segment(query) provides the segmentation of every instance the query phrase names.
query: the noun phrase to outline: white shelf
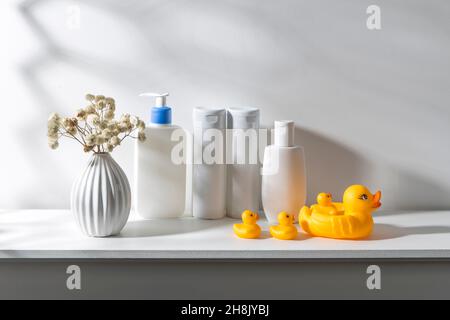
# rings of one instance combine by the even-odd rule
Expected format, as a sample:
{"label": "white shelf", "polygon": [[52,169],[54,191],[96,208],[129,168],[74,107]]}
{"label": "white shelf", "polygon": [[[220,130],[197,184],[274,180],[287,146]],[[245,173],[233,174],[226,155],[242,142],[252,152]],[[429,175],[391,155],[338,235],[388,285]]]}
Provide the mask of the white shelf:
{"label": "white shelf", "polygon": [[385,212],[375,216],[376,227],[371,238],[363,241],[344,241],[310,237],[302,232],[296,241],[281,241],[269,237],[265,223],[261,222],[264,232],[262,240],[244,240],[233,236],[232,225],[236,220],[227,219],[215,221],[198,220],[191,218],[171,220],[151,220],[143,221],[133,215],[120,236],[109,238],[89,238],[80,233],[74,219],[69,211],[61,210],[28,210],[26,211],[0,211],[0,259],[408,259],[450,259],[450,211],[430,212]]}

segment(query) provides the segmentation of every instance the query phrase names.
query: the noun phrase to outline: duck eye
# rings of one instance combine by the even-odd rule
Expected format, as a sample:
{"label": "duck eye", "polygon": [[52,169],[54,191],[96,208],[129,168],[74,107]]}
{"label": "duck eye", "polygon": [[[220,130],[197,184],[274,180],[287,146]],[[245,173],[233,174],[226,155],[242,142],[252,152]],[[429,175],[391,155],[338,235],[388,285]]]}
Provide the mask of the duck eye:
{"label": "duck eye", "polygon": [[368,195],[366,194],[364,194],[359,197],[360,200],[364,200],[364,201],[368,200]]}

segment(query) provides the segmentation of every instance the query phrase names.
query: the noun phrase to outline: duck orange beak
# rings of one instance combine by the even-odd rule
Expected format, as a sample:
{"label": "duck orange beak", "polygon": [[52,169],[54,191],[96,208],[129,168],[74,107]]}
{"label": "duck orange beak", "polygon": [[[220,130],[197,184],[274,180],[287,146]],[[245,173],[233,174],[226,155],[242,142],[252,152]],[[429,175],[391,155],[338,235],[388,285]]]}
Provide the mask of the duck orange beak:
{"label": "duck orange beak", "polygon": [[373,208],[380,208],[382,204],[381,204],[380,200],[381,200],[382,195],[381,191],[379,191],[375,193],[373,197]]}

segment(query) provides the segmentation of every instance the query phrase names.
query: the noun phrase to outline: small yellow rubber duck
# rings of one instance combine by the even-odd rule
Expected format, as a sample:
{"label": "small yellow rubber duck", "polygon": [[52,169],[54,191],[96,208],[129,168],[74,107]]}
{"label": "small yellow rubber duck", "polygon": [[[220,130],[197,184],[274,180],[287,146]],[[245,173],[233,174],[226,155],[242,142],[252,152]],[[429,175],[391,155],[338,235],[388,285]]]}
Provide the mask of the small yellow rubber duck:
{"label": "small yellow rubber duck", "polygon": [[281,240],[292,240],[296,238],[298,234],[298,230],[297,229],[294,225],[294,220],[295,220],[294,216],[285,212],[282,212],[278,214],[278,219],[279,225],[277,226],[271,226],[270,229],[270,234],[275,238]]}
{"label": "small yellow rubber duck", "polygon": [[253,212],[249,210],[247,210],[242,213],[242,218],[243,224],[234,224],[233,227],[234,232],[238,237],[246,239],[255,239],[260,237],[261,231],[260,226],[256,223],[259,218],[258,214]]}
{"label": "small yellow rubber duck", "polygon": [[332,195],[329,193],[320,193],[317,197],[317,202],[318,204],[312,206],[311,209],[313,212],[315,211],[323,213],[323,214],[336,215],[340,214],[335,206],[332,201]]}
{"label": "small yellow rubber duck", "polygon": [[315,236],[338,239],[346,239],[353,240],[366,238],[372,233],[374,222],[373,223],[372,213],[381,206],[381,192],[379,191],[373,194],[364,186],[360,185],[352,185],[344,192],[343,203],[333,203],[338,213],[337,215],[333,215],[328,212],[322,212],[319,207],[303,207],[299,215],[299,222],[303,230],[308,233]]}

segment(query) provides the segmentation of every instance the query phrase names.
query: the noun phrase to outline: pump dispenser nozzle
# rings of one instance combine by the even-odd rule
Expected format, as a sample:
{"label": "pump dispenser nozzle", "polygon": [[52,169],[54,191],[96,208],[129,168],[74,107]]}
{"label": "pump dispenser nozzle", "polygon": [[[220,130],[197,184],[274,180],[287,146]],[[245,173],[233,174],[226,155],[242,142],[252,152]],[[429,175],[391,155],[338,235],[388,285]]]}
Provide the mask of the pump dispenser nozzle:
{"label": "pump dispenser nozzle", "polygon": [[157,93],[143,93],[138,96],[143,97],[155,97],[155,105],[152,109],[151,114],[151,123],[164,125],[171,124],[172,120],[172,115],[171,108],[166,105],[166,99],[169,95],[169,93],[165,93],[161,94]]}

